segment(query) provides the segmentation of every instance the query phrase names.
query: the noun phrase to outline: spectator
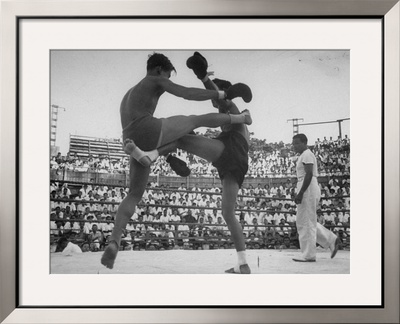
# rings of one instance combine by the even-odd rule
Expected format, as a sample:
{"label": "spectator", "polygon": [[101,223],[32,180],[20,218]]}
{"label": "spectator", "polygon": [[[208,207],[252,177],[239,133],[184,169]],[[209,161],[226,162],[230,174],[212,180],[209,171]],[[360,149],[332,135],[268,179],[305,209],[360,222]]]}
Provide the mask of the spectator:
{"label": "spectator", "polygon": [[[194,224],[198,222],[197,221],[196,219],[192,214],[192,210],[190,209],[189,208],[185,219],[186,223],[190,224]],[[193,225],[189,225],[189,226],[192,230],[193,226]]]}
{"label": "spectator", "polygon": [[291,243],[293,242],[291,240],[289,236],[290,235],[286,235],[283,237],[283,241],[279,248],[282,250],[283,249],[298,249],[298,247]]}
{"label": "spectator", "polygon": [[286,216],[286,222],[290,225],[292,226],[295,225],[296,221],[296,214],[291,213],[287,213]]}
{"label": "spectator", "polygon": [[90,246],[90,250],[93,252],[95,252],[99,251],[100,247],[100,243],[102,243],[103,239],[101,232],[98,231],[98,227],[97,224],[93,224],[92,226],[92,230],[88,237],[88,239]]}
{"label": "spectator", "polygon": [[145,213],[143,217],[143,222],[153,222],[154,217],[151,213],[150,215],[150,210],[148,207],[145,211]]}
{"label": "spectator", "polygon": [[85,233],[89,235],[91,232],[94,224],[95,225],[98,227],[98,224],[94,222],[94,216],[93,214],[89,214],[86,219],[87,219],[87,221],[84,226]]}
{"label": "spectator", "polygon": [[221,234],[223,237],[225,234],[225,230],[227,230],[226,223],[224,221],[222,216],[218,216],[217,219],[217,221],[213,229],[217,234],[217,235]]}
{"label": "spectator", "polygon": [[75,221],[75,217],[74,217],[69,220],[71,221],[66,222],[63,229],[64,230],[64,234],[67,235],[71,236],[73,234],[74,236],[79,233],[80,229],[80,227],[79,223]]}
{"label": "spectator", "polygon": [[177,230],[177,237],[179,238],[178,243],[181,247],[183,245],[184,248],[188,248],[189,246],[189,239],[190,229],[188,225],[186,223],[186,216],[184,216],[181,221],[181,224],[178,225]]}
{"label": "spectator", "polygon": [[187,207],[186,202],[183,202],[180,209],[179,207],[178,209],[178,213],[181,218],[187,216],[188,214],[189,209]]}
{"label": "spectator", "polygon": [[105,219],[109,216],[111,216],[109,212],[107,207],[104,207],[102,210],[100,216],[99,214],[100,220],[104,220],[102,221],[107,220]]}
{"label": "spectator", "polygon": [[173,212],[170,218],[170,222],[177,223],[179,223],[181,221],[181,217],[178,215],[178,211],[177,209],[173,209]]}
{"label": "spectator", "polygon": [[124,233],[126,237],[130,235],[129,234],[133,231],[136,230],[136,226],[134,224],[132,219],[130,220],[129,220],[127,225],[126,226]]}
{"label": "spectator", "polygon": [[61,220],[50,221],[50,234],[51,238],[57,238],[61,237],[64,233],[64,222]]}
{"label": "spectator", "polygon": [[58,245],[56,251],[57,252],[62,252],[62,254],[66,256],[70,256],[75,254],[79,254],[83,252],[82,251],[81,248],[77,245],[71,242],[65,237],[61,237],[59,241],[58,240]]}
{"label": "spectator", "polygon": [[161,216],[160,217],[160,222],[167,223],[170,221],[170,214],[172,214],[171,209],[164,208]]}
{"label": "spectator", "polygon": [[279,230],[275,230],[274,236],[275,244],[275,248],[277,248],[283,244],[283,236],[280,232]]}
{"label": "spectator", "polygon": [[111,234],[112,230],[114,226],[114,224],[110,215],[107,215],[106,218],[106,222],[101,224],[101,231],[103,234],[105,241]]}
{"label": "spectator", "polygon": [[268,249],[275,249],[276,243],[276,241],[273,233],[267,233],[264,240],[264,246]]}
{"label": "spectator", "polygon": [[277,212],[278,213],[275,213],[273,217],[274,225],[279,225],[283,219],[284,222],[286,222],[285,214]]}
{"label": "spectator", "polygon": [[165,223],[161,223],[160,226],[160,230],[159,235],[161,243],[161,249],[168,249],[173,248],[175,243],[174,240],[174,235],[170,229],[168,229]]}
{"label": "spectator", "polygon": [[329,214],[325,212],[324,215],[324,225],[328,225],[325,227],[328,227],[334,224],[335,223],[335,219],[336,215],[335,212],[332,212]]}
{"label": "spectator", "polygon": [[292,226],[289,235],[290,241],[291,239],[291,244],[295,246],[298,250],[300,247],[299,236],[297,231],[297,227],[296,226]]}

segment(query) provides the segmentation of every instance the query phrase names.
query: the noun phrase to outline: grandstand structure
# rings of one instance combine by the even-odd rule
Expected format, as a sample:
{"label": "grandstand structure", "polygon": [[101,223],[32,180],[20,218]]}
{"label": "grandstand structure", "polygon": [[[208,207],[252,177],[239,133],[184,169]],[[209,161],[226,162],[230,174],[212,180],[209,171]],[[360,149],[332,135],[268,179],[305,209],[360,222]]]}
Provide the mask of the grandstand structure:
{"label": "grandstand structure", "polygon": [[107,139],[77,135],[70,135],[69,150],[70,154],[76,155],[81,158],[96,157],[102,158],[107,157],[111,160],[120,159],[126,156],[122,148],[122,143],[121,139]]}

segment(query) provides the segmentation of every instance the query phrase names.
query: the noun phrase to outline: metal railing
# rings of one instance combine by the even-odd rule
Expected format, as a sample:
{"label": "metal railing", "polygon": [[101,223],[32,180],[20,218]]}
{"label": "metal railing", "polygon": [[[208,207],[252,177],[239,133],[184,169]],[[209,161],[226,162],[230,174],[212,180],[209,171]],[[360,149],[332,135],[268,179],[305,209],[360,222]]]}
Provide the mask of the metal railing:
{"label": "metal railing", "polygon": [[[125,230],[120,245],[120,250],[130,249],[151,250],[170,249],[174,248],[201,249],[235,248],[226,224],[187,223],[183,222],[129,222],[136,228]],[[289,237],[294,248],[299,248],[298,237],[296,227],[294,224],[288,226],[274,225],[258,225],[243,224],[242,226],[245,237],[246,248],[251,249],[278,249],[282,247],[284,237]],[[82,235],[78,238],[76,237],[80,232],[76,229],[65,230],[60,228],[58,229],[50,229],[51,245],[57,244],[58,240],[62,237],[66,237],[70,241],[80,246],[83,251],[87,250],[84,246],[85,244],[89,250],[91,242],[89,234]],[[104,235],[100,225],[99,232],[102,233],[102,239],[98,243],[101,251],[108,245],[108,235]],[[350,236],[347,232],[341,239],[342,243],[341,248],[350,250]],[[350,225],[325,225],[325,227],[331,230],[341,228],[344,233]],[[60,218],[51,218],[51,221],[58,222],[69,222],[72,221]],[[85,220],[71,220],[82,225],[91,221]],[[181,225],[187,225],[189,229],[182,231],[177,228]],[[102,220],[97,220],[93,222],[97,225],[107,222]],[[163,235],[168,232],[174,233],[172,237]],[[53,233],[58,231],[58,235]],[[158,228],[163,226],[167,228]]]}
{"label": "metal railing", "polygon": [[[50,170],[50,181],[79,182],[91,184],[101,184],[113,186],[120,186],[129,187],[129,174],[110,173],[86,172],[71,171],[65,170],[61,171],[57,170]],[[215,185],[220,186],[221,182],[219,178],[215,177],[201,177],[189,176],[184,178],[176,176],[149,176],[149,182],[156,182],[160,185],[168,185],[173,188],[178,188],[183,182],[187,188],[192,187],[196,185],[200,187],[215,186]],[[284,184],[288,180],[292,183],[296,181],[296,177],[282,177],[254,178],[246,177],[243,184],[246,187],[252,185],[255,189],[258,185],[258,184],[271,186]],[[329,176],[320,176],[318,179],[319,182],[324,184],[328,183],[331,177]],[[336,176],[334,178],[348,178],[350,177],[345,175],[340,177]]]}

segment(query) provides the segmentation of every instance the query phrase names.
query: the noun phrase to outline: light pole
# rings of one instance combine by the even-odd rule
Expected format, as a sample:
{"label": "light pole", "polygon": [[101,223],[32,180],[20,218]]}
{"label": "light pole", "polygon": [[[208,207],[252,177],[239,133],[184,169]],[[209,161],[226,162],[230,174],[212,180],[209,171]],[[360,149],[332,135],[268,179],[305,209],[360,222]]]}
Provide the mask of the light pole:
{"label": "light pole", "polygon": [[288,119],[287,122],[292,121],[293,123],[293,136],[298,134],[299,129],[299,125],[298,123],[299,119],[301,121],[305,120],[302,118],[295,118],[291,119]]}
{"label": "light pole", "polygon": [[319,124],[336,123],[338,123],[339,131],[339,138],[342,139],[342,134],[341,123],[346,120],[350,120],[350,118],[342,118],[344,119],[340,119],[332,121],[319,122],[309,123],[299,124],[298,126],[314,125]]}
{"label": "light pole", "polygon": [[51,125],[50,140],[51,146],[55,146],[56,142],[57,125],[58,117],[58,110],[60,109],[64,109],[62,110],[66,111],[66,108],[56,105],[52,104],[51,107]]}

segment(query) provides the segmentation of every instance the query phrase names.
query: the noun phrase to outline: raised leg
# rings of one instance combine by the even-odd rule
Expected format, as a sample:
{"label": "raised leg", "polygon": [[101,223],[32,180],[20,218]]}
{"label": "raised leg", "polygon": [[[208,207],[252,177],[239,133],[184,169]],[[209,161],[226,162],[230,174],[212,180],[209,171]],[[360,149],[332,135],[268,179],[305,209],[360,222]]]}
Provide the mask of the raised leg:
{"label": "raised leg", "polygon": [[124,151],[144,166],[149,167],[153,161],[155,161],[160,154],[159,152],[159,148],[175,141],[188,134],[198,127],[210,127],[214,128],[228,124],[242,124],[244,123],[251,124],[252,120],[249,111],[246,110],[239,115],[230,115],[218,113],[214,113],[196,116],[197,115],[187,116],[173,116],[162,120],[161,139],[160,143],[157,149],[150,151],[143,151],[129,138],[124,141]]}
{"label": "raised leg", "polygon": [[251,114],[247,111],[245,111],[238,115],[230,115],[218,113],[212,113],[203,115],[179,116],[175,116],[163,119],[162,128],[162,137],[161,146],[174,141],[188,134],[195,129],[201,127],[209,127],[214,128],[229,124],[252,124]]}
{"label": "raised leg", "polygon": [[198,156],[210,162],[215,162],[219,158],[223,151],[225,147],[222,142],[217,140],[195,135],[185,135],[175,142],[177,147],[177,148],[181,149]]}

